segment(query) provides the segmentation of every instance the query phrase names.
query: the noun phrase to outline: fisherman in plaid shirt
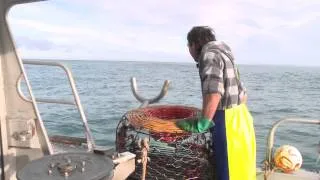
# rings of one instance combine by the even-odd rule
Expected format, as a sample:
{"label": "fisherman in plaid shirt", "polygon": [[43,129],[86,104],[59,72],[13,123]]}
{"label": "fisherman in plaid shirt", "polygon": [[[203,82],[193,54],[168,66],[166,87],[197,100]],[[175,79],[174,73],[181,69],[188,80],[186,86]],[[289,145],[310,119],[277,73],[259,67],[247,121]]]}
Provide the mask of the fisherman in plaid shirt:
{"label": "fisherman in plaid shirt", "polygon": [[192,28],[187,37],[189,52],[197,64],[201,81],[202,93],[203,100],[202,115],[195,120],[188,120],[177,122],[177,124],[180,128],[193,133],[203,133],[210,129],[213,139],[213,146],[215,154],[214,159],[216,165],[214,171],[218,180],[256,180],[256,149],[255,134],[253,124],[253,119],[246,105],[246,92],[240,80],[239,73],[236,67],[230,47],[222,41],[217,41],[214,32],[210,27],[204,26],[198,26]]}

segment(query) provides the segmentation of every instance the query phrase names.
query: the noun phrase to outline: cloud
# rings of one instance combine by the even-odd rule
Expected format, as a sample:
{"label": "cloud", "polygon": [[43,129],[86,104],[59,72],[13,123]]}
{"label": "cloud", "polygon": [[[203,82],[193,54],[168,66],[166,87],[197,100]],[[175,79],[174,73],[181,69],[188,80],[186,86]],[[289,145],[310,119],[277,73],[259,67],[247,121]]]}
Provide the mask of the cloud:
{"label": "cloud", "polygon": [[36,50],[45,51],[52,50],[55,45],[55,44],[45,39],[43,40],[35,40],[28,38],[30,37],[18,36],[17,38],[18,46],[20,47],[24,47],[28,49],[32,49]]}
{"label": "cloud", "polygon": [[[50,57],[63,58],[70,57],[81,59],[85,57],[91,59],[110,59],[151,60],[162,61],[174,59],[183,62],[191,62],[186,47],[186,33],[193,25],[211,25],[216,31],[219,39],[223,39],[231,45],[237,55],[238,63],[262,63],[258,59],[259,54],[248,52],[270,52],[277,50],[276,54],[268,53],[268,58],[272,60],[278,57],[288,57],[288,49],[293,49],[294,44],[297,40],[304,44],[303,50],[307,51],[320,45],[319,36],[312,38],[318,40],[311,45],[306,43],[303,37],[306,32],[316,34],[312,29],[320,28],[319,17],[320,0],[284,0],[280,1],[272,0],[218,0],[214,1],[206,0],[197,1],[185,0],[177,0],[149,1],[145,0],[129,1],[121,0],[117,1],[97,0],[93,1],[81,0],[58,0],[42,3],[35,3],[14,8],[10,13],[9,19],[14,33],[17,37],[28,37],[30,40],[16,38],[19,43],[23,57],[34,58],[45,56],[38,51],[27,52],[35,46],[42,46],[40,42],[52,42],[51,49],[37,49],[46,50]],[[298,56],[298,52],[289,52],[290,57]],[[314,58],[320,58],[317,54],[311,53]],[[279,63],[275,59],[269,63]],[[30,43],[34,43],[33,47]]]}
{"label": "cloud", "polygon": [[82,27],[79,28],[75,27],[70,27],[53,25],[45,22],[41,22],[32,20],[24,19],[19,19],[11,18],[12,25],[19,26],[33,30],[49,33],[56,34],[72,36],[81,36],[89,34],[95,34],[95,32],[94,30]]}
{"label": "cloud", "polygon": [[[212,1],[210,5],[206,4],[198,11],[203,12],[201,18],[201,23],[208,23],[217,29],[225,38],[231,37],[231,41],[241,41],[245,38],[258,35],[272,36],[275,38],[279,38],[276,33],[277,28],[298,28],[318,17],[320,15],[318,11],[312,11],[304,12],[304,7],[309,4],[305,1],[300,1],[296,0],[292,1],[281,1],[267,0],[261,1],[245,0],[229,1]],[[317,5],[320,9],[320,4],[315,1],[310,1],[310,4]],[[214,7],[214,11],[212,7]]]}

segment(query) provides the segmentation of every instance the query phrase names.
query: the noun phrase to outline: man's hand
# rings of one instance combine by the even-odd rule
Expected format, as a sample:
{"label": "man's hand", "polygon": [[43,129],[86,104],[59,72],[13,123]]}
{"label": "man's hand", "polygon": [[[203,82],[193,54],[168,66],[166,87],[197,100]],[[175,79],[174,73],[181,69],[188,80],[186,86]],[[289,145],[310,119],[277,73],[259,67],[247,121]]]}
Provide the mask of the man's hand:
{"label": "man's hand", "polygon": [[206,131],[210,128],[214,126],[214,122],[211,120],[207,118],[203,117],[195,119],[191,119],[180,121],[179,121],[176,123],[178,127],[186,131],[196,133],[202,133]]}

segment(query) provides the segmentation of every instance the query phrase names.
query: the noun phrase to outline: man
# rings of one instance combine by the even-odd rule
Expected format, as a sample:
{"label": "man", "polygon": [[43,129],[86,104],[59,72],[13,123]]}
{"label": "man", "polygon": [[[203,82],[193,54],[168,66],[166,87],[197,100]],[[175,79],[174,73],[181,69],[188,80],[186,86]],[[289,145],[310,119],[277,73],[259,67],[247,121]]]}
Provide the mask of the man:
{"label": "man", "polygon": [[198,26],[192,28],[187,36],[189,52],[197,64],[198,69],[201,82],[203,102],[202,109],[202,116],[194,120],[187,120],[176,123],[180,128],[190,132],[199,133],[205,132],[210,128],[213,135],[213,146],[215,154],[215,172],[218,180],[256,180],[256,148],[255,135],[252,117],[246,106],[245,102],[246,97],[244,88],[239,78],[239,74],[234,62],[234,58],[228,45],[223,42],[216,40],[215,33],[210,27],[204,26]]}

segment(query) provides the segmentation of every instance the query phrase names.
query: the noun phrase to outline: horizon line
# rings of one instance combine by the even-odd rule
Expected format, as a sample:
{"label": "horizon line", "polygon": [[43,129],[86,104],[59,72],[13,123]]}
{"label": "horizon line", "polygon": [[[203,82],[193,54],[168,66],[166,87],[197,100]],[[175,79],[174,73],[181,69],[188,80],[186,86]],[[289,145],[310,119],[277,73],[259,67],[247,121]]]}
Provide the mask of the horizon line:
{"label": "horizon line", "polygon": [[[167,60],[163,61],[156,60],[150,61],[144,60],[140,60],[122,59],[67,59],[49,58],[20,58],[23,60],[31,60],[50,61],[89,61],[102,62],[104,61],[109,62],[113,62],[117,61],[122,62],[147,62],[152,63],[150,62],[159,63],[165,63],[184,64],[191,64],[195,63],[191,61],[190,62],[172,61]],[[259,63],[237,63],[237,65],[254,66],[285,66],[304,67],[320,67],[320,63],[319,65],[310,65],[290,64],[277,64]]]}

